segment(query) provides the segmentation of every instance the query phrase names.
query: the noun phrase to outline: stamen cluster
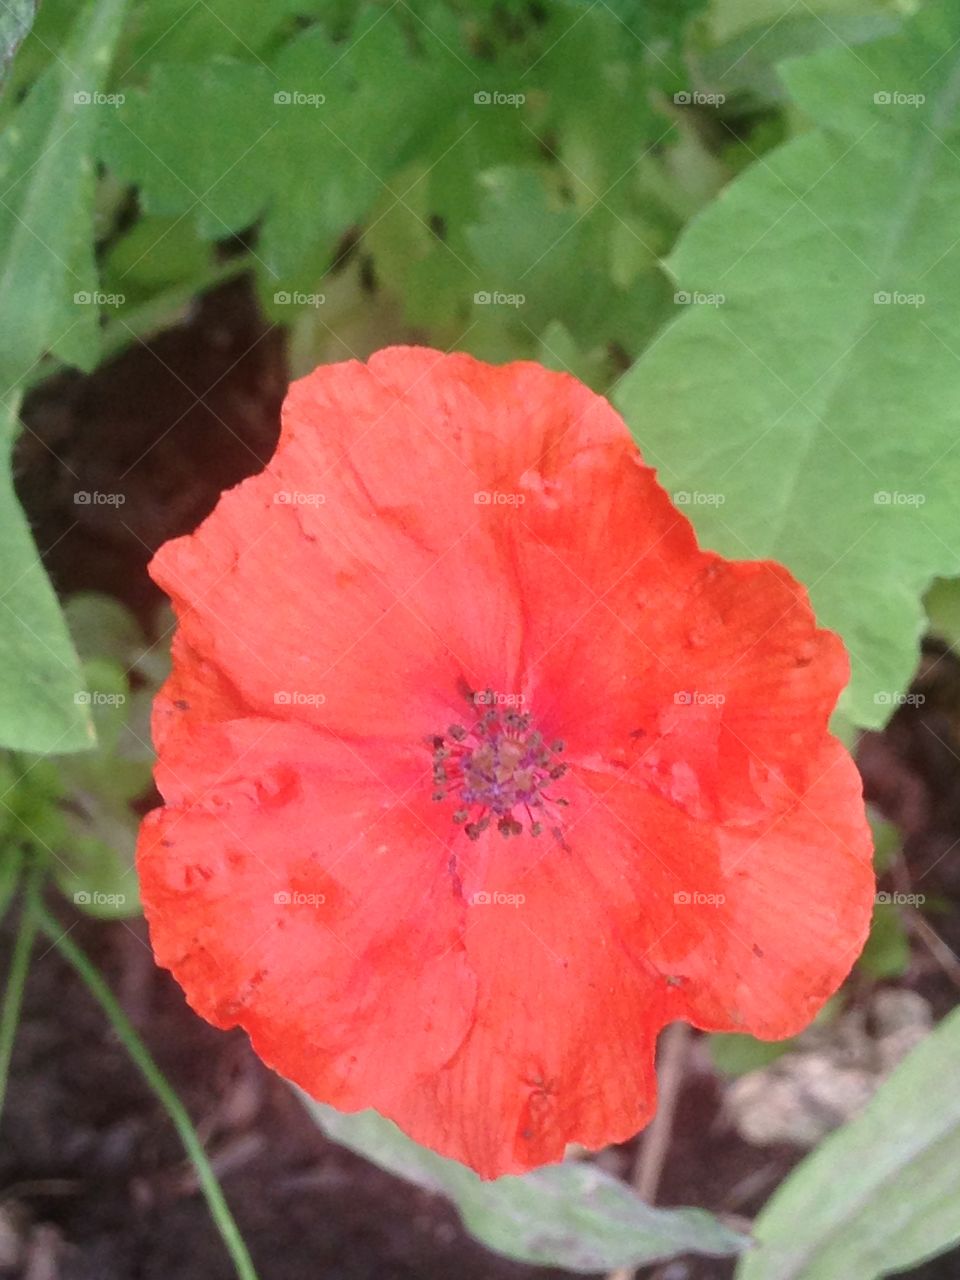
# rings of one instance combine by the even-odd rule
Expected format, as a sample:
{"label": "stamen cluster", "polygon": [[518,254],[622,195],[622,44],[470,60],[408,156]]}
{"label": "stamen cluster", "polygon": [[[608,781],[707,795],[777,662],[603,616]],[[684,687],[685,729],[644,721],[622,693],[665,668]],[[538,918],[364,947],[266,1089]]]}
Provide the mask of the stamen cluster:
{"label": "stamen cluster", "polygon": [[[446,734],[433,737],[433,799],[441,802],[454,795],[459,803],[453,817],[470,839],[476,839],[494,822],[503,837],[522,834],[524,827],[516,812],[526,816],[532,836],[540,836],[551,805],[564,807],[568,801],[548,794],[547,788],[566,774],[568,766],[554,759],[565,747],[561,740],[548,745],[534,728],[531,714],[510,710],[503,713],[490,705],[481,718],[469,729],[460,724],[450,725]],[[489,692],[483,700],[489,704],[495,700]]]}

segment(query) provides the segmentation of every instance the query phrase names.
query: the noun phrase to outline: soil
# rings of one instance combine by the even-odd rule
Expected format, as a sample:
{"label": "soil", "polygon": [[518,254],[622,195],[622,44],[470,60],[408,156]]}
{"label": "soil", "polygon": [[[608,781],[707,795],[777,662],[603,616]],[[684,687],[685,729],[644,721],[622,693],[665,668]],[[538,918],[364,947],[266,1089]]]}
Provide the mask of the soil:
{"label": "soil", "polygon": [[[144,572],[150,554],[164,539],[190,530],[212,508],[221,490],[260,468],[274,449],[286,373],[282,335],[264,324],[242,280],[206,297],[182,325],[132,349],[90,377],[67,373],[32,394],[16,456],[18,490],[58,590],[96,589],[112,593],[149,622],[160,597]],[[242,1034],[217,1032],[191,1014],[175,984],[152,963],[142,922],[96,924],[59,899],[50,906],[103,972],[196,1122],[262,1280],[554,1280],[567,1272],[522,1266],[488,1252],[469,1237],[446,1202],[389,1175],[323,1138],[286,1085],[256,1060]],[[227,1280],[234,1275],[173,1128],[81,984],[55,953],[37,946],[14,1054],[0,1159],[0,1278],[24,1280]],[[949,908],[936,919],[938,934],[960,952],[960,858],[960,662],[932,643],[917,679],[926,701],[901,708],[884,734],[865,735],[858,751],[868,796],[902,828],[905,848],[890,885],[939,895]],[[694,1204],[749,1220],[804,1152],[790,1146],[758,1149],[744,1142],[721,1117],[722,1086],[699,1042],[690,1056],[658,1199],[664,1205]],[[939,1018],[957,1003],[957,991],[948,973],[918,939],[904,984],[923,994]],[[733,1263],[708,1259],[681,1259],[640,1272],[644,1280],[731,1280]],[[919,1280],[949,1280],[960,1274],[960,1250],[909,1273]],[[635,1155],[631,1145],[602,1153],[604,1167],[627,1177]],[[122,505],[74,501],[83,493],[123,494]],[[865,998],[872,985],[863,978],[852,987],[852,999]],[[2,934],[6,954],[13,922],[7,920]]]}

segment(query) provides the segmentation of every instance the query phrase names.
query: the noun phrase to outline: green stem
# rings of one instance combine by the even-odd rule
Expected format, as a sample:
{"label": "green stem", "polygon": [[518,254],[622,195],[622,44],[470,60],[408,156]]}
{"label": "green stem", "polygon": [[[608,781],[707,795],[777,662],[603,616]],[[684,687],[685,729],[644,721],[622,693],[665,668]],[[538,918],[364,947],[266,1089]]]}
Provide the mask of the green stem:
{"label": "green stem", "polygon": [[0,1015],[0,1117],[3,1112],[13,1048],[22,1005],[22,1001],[37,925],[32,906],[37,894],[41,872],[34,870],[27,875],[24,902],[15,942]]}
{"label": "green stem", "polygon": [[2,879],[0,879],[0,923],[5,916],[7,911],[15,900],[20,884],[23,867],[24,857],[22,845],[14,839],[6,850],[0,851],[0,860],[5,860],[6,866],[2,867]]}
{"label": "green stem", "polygon": [[124,1047],[169,1116],[193,1165],[212,1217],[228,1251],[240,1280],[258,1280],[252,1261],[192,1122],[180,1099],[163,1074],[95,966],[64,932],[58,922],[38,903],[35,913],[39,926],[55,948],[73,968],[101,1006]]}

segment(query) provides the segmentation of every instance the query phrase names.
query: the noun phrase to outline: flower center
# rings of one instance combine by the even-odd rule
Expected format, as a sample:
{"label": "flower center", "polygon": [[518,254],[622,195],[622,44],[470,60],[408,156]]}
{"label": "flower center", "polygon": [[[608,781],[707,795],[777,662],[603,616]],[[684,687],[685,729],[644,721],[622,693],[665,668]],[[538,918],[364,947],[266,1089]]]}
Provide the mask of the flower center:
{"label": "flower center", "polygon": [[452,795],[459,803],[453,817],[470,839],[477,839],[493,821],[504,837],[523,834],[523,815],[529,822],[530,835],[539,836],[550,813],[550,806],[567,806],[567,800],[549,795],[547,788],[567,772],[567,766],[554,759],[565,748],[561,740],[546,746],[540,733],[532,729],[532,715],[511,710],[502,713],[493,707],[494,695],[489,693],[483,697],[489,708],[471,729],[459,724],[450,725],[446,734],[433,737],[433,800],[442,802]]}

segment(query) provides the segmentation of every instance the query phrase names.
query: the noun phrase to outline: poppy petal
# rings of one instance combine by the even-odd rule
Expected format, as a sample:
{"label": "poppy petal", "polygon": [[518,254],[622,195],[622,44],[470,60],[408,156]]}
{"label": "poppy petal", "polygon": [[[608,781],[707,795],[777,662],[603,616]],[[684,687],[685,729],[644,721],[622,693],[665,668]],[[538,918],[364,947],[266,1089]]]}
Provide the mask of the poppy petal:
{"label": "poppy petal", "polygon": [[654,936],[644,952],[671,991],[670,1017],[682,1017],[707,1030],[738,1030],[771,1040],[794,1035],[807,1025],[846,976],[866,938],[873,906],[873,871],[867,855],[871,839],[863,812],[860,777],[847,752],[830,738],[808,763],[809,779],[800,792],[783,787],[776,803],[768,790],[769,813],[753,822],[716,823],[629,781],[586,775],[598,805],[588,816],[605,848],[618,839],[635,851],[634,881],[645,885],[643,904]]}
{"label": "poppy petal", "polygon": [[450,850],[431,826],[433,810],[422,816],[354,758],[311,729],[249,718],[191,732],[192,759],[181,751],[175,768],[192,779],[180,805],[154,811],[144,822],[138,854],[145,907],[156,957],[180,980],[194,1008],[217,1027],[244,1026],[264,1060],[303,1087],[347,1110],[372,1105],[389,1109],[395,1097],[433,1071],[457,1050],[473,1017],[476,982],[462,947],[464,907],[448,868]]}

